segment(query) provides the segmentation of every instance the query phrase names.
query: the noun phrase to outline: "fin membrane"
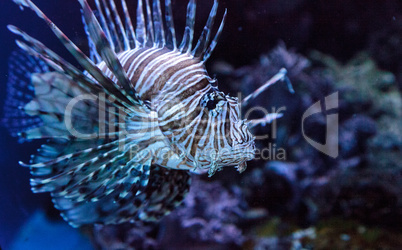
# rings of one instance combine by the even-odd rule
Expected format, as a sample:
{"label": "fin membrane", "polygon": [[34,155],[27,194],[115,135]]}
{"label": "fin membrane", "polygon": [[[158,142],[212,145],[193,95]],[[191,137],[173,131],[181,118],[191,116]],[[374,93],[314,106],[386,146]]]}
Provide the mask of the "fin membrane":
{"label": "fin membrane", "polygon": [[24,112],[32,116],[40,117],[43,122],[42,126],[34,128],[25,131],[20,135],[29,139],[64,137],[68,138],[72,136],[79,137],[83,137],[97,132],[96,130],[98,122],[98,105],[96,96],[87,94],[87,90],[81,87],[67,75],[55,72],[33,74],[31,78],[35,93],[35,97],[29,103],[24,106]]}
{"label": "fin membrane", "polygon": [[[61,212],[62,217],[73,226],[76,227],[87,224],[117,224],[127,222],[142,221],[153,222],[157,221],[167,214],[180,204],[188,192],[190,185],[190,174],[186,171],[180,171],[167,169],[153,164],[150,169],[148,184],[144,189],[140,185],[120,186],[107,196],[99,200],[92,202],[83,201],[79,202],[74,202],[65,197],[54,197],[53,201],[55,205]],[[120,194],[126,192],[127,194],[124,198],[120,198]],[[142,193],[138,191],[142,189]]]}
{"label": "fin membrane", "polygon": [[31,82],[31,76],[36,73],[41,73],[49,71],[48,66],[41,60],[27,54],[21,50],[13,51],[9,59],[9,64],[7,88],[7,96],[4,105],[3,112],[3,116],[1,120],[2,124],[8,129],[12,136],[18,136],[18,133],[23,132],[23,131],[41,126],[42,120],[37,116],[31,116],[25,113],[23,107],[34,98],[34,88]]}

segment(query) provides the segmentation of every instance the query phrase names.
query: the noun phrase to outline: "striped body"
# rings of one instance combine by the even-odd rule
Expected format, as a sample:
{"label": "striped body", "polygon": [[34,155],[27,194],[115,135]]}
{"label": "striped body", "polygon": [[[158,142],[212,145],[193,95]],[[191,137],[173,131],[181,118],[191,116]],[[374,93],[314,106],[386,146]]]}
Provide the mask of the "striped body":
{"label": "striped body", "polygon": [[[219,115],[214,115],[206,108],[201,105],[202,99],[206,94],[219,91],[212,85],[216,82],[208,76],[202,62],[188,54],[163,48],[154,47],[152,48],[140,48],[122,52],[117,56],[127,74],[129,80],[141,99],[148,102],[151,112],[156,112],[157,121],[150,118],[150,123],[143,124],[152,136],[157,136],[164,142],[168,139],[168,145],[162,142],[151,144],[143,150],[157,152],[153,162],[162,166],[175,169],[191,169],[199,167],[206,168],[214,164],[221,166],[238,165],[253,158],[254,153],[252,136],[243,121],[239,120],[240,116],[240,107],[236,99],[220,94],[225,99]],[[118,80],[102,61],[98,66],[104,73],[114,81]],[[220,157],[215,159],[210,157],[212,152]],[[155,123],[158,123],[162,136]]]}

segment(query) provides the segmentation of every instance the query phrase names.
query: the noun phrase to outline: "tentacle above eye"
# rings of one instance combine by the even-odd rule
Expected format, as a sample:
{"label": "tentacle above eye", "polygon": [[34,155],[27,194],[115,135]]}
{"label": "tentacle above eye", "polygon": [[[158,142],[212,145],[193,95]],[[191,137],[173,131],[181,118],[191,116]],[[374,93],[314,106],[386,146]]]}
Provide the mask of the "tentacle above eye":
{"label": "tentacle above eye", "polygon": [[283,81],[287,83],[288,88],[291,93],[295,93],[294,92],[291,82],[287,76],[287,69],[283,68],[264,84],[256,90],[250,94],[242,100],[241,105],[244,106],[248,105],[249,101],[256,98],[259,95],[266,90],[266,89],[279,81]]}
{"label": "tentacle above eye", "polygon": [[281,113],[268,113],[268,114],[263,117],[264,118],[249,120],[249,122],[248,127],[251,128],[256,127],[254,126],[260,125],[264,126],[283,116],[283,114]]}

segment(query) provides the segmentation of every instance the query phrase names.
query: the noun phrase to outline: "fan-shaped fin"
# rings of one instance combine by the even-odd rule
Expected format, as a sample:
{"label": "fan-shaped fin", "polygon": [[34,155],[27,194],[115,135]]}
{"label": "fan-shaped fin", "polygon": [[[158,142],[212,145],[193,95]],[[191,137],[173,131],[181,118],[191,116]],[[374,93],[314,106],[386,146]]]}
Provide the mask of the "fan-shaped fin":
{"label": "fan-shaped fin", "polygon": [[[40,150],[32,159],[32,164],[23,164],[23,166],[31,168],[31,173],[35,177],[31,179],[32,190],[35,192],[54,192],[58,194],[65,193],[65,189],[70,189],[77,186],[71,185],[81,181],[81,186],[86,186],[92,181],[96,186],[98,178],[101,174],[105,175],[115,169],[119,165],[111,165],[103,166],[105,161],[114,159],[121,153],[118,149],[118,141],[104,145],[104,140],[93,139],[84,141],[74,140],[70,140],[64,143],[65,149],[57,148],[53,146],[56,143],[51,143],[46,146],[47,150]],[[79,146],[85,144],[91,148],[83,150],[79,150],[75,152]],[[52,154],[48,154],[51,148]],[[63,157],[72,155],[75,157]],[[41,161],[48,158],[46,162]]]}
{"label": "fan-shaped fin", "polygon": [[101,84],[99,85],[81,72],[62,58],[35,39],[31,37],[16,27],[9,24],[8,28],[14,33],[23,37],[31,46],[17,40],[19,47],[31,54],[38,57],[42,59],[50,66],[59,71],[63,71],[77,81],[78,84],[83,87],[87,87],[89,93],[98,94],[100,90],[99,86],[102,86],[104,92],[117,100],[116,103],[119,103],[127,109],[134,111],[135,107],[129,104],[131,101],[124,95],[118,90],[113,86],[105,84]]}
{"label": "fan-shaped fin", "polygon": [[[149,166],[151,159],[141,163],[136,163],[129,161],[130,155],[129,149],[119,150],[116,144],[110,151],[95,150],[85,156],[78,156],[86,160],[79,164],[69,167],[68,165],[63,169],[63,173],[46,179],[38,179],[33,185],[33,189],[42,183],[41,190],[35,190],[38,192],[49,191],[53,191],[53,197],[65,197],[74,202],[89,201],[96,201],[108,195],[121,186],[130,186],[135,184],[138,186],[144,187],[148,184]],[[50,183],[66,185],[57,187],[53,190],[44,190],[43,187],[52,187]],[[61,184],[59,180],[63,180]],[[125,194],[121,194],[122,198]]]}
{"label": "fan-shaped fin", "polygon": [[110,46],[110,44],[103,32],[100,26],[88,4],[86,0],[79,0],[83,10],[86,21],[88,25],[89,32],[96,46],[98,52],[108,67],[113,73],[116,77],[120,85],[121,85],[125,91],[121,90],[124,95],[126,93],[133,98],[129,98],[136,104],[142,104],[136,92],[132,87],[130,82],[121,64],[116,55]]}
{"label": "fan-shaped fin", "polygon": [[[32,10],[49,25],[54,33],[68,50],[87,71],[106,89],[113,89],[116,91],[120,91],[124,95],[127,93],[114,84],[110,79],[105,76],[99,68],[94,65],[92,61],[66,36],[64,34],[40,9],[29,0],[13,0],[18,3],[30,8]],[[86,13],[84,7],[84,16],[85,13],[89,14],[89,18],[95,18],[84,0],[79,0],[86,8]],[[135,96],[127,96],[131,101],[132,105],[137,105],[142,104],[139,98]],[[99,32],[100,28],[98,28],[99,25],[96,21],[96,25],[91,25],[97,28],[95,31]],[[118,65],[120,64],[116,64],[112,66],[119,68]],[[100,31],[103,35],[104,38],[104,32]],[[90,24],[90,23],[87,19],[87,23]],[[112,60],[114,58],[107,58]],[[91,34],[91,30],[89,29],[89,30]]]}
{"label": "fan-shaped fin", "polygon": [[[84,98],[86,90],[81,88],[75,81],[63,74],[56,72],[47,72],[49,73],[35,74],[31,77],[35,90],[35,97],[32,101],[25,105],[24,109],[26,113],[32,116],[39,116],[43,122],[42,126],[25,131],[21,136],[30,139],[57,137],[61,137],[68,138],[73,136],[74,131],[81,135],[92,136],[97,136],[95,129],[98,123],[97,117],[97,111],[96,97]],[[68,109],[74,96],[82,97],[81,101],[77,101],[74,106]]]}
{"label": "fan-shaped fin", "polygon": [[191,182],[191,177],[188,171],[174,170],[168,169],[153,164],[151,171],[148,185],[144,191],[145,197],[144,197],[147,202],[146,207],[142,209],[138,215],[138,218],[143,221],[156,222],[169,213],[183,201],[189,190]]}

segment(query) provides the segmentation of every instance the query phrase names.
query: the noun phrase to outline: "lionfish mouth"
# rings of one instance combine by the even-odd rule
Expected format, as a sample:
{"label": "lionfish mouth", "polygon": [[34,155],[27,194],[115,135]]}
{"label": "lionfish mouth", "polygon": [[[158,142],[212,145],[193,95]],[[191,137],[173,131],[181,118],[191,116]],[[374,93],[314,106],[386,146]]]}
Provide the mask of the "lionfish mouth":
{"label": "lionfish mouth", "polygon": [[243,172],[246,168],[246,162],[255,159],[255,150],[254,141],[249,141],[251,142],[243,143],[242,145],[227,152],[223,152],[223,153],[219,155],[219,159],[214,160],[216,161],[211,161],[210,165],[206,168],[209,168],[208,173],[210,178],[217,170],[221,170],[225,166],[232,166],[236,167],[239,172]]}

